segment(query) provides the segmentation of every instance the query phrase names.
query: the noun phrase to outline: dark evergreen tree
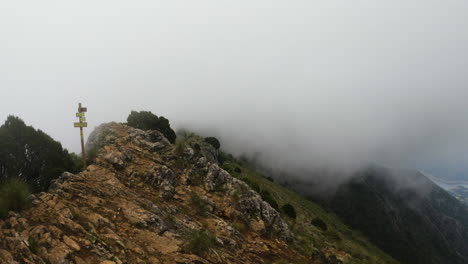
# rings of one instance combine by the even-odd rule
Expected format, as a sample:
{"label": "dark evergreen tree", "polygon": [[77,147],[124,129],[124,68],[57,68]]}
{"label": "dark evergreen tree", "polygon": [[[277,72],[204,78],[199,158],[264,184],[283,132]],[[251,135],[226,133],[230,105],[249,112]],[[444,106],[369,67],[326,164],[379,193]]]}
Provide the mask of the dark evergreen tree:
{"label": "dark evergreen tree", "polygon": [[131,112],[127,119],[127,124],[133,127],[144,130],[157,130],[161,132],[171,143],[175,143],[176,138],[176,134],[170,126],[169,120],[162,116],[159,117],[149,111],[141,111],[139,112],[135,111],[131,111]]}
{"label": "dark evergreen tree", "polygon": [[219,150],[221,145],[220,146],[220,142],[217,138],[213,137],[207,137],[206,139],[205,137],[205,142],[209,143],[211,145],[217,150]]}
{"label": "dark evergreen tree", "polygon": [[6,121],[0,128],[0,180],[5,180],[15,178],[25,182],[29,184],[34,192],[47,190],[51,180],[57,178],[63,171],[73,171],[73,162],[67,150],[62,148],[62,145],[43,132],[25,124],[19,117],[9,116]]}

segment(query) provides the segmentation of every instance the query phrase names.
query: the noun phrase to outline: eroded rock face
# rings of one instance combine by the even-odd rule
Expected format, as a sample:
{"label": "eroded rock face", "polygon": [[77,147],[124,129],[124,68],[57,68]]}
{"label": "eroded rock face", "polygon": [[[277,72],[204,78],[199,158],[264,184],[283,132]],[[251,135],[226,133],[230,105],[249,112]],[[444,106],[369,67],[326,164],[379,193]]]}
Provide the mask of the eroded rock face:
{"label": "eroded rock face", "polygon": [[292,239],[292,235],[286,223],[281,218],[280,214],[266,202],[254,191],[249,188],[245,183],[233,177],[228,173],[216,164],[212,164],[209,169],[208,173],[205,178],[204,185],[205,189],[208,191],[222,190],[228,193],[231,191],[239,189],[243,189],[248,190],[243,193],[237,208],[245,218],[247,220],[257,227],[262,227],[257,231],[271,235],[276,236],[285,241],[289,241]]}
{"label": "eroded rock face", "polygon": [[[201,154],[187,148],[178,157],[174,151],[174,146],[157,131],[144,131],[114,123],[102,125],[92,136],[88,146],[100,146],[95,163],[79,174],[66,173],[52,182],[49,192],[34,195],[32,208],[18,214],[12,213],[5,219],[0,221],[0,263],[49,263],[53,264],[64,263],[76,264],[87,263],[269,263],[258,256],[267,256],[272,259],[308,262],[307,258],[290,249],[286,243],[292,239],[291,233],[277,211],[264,201],[243,182],[233,177]],[[189,249],[190,234],[195,230],[203,230],[213,234],[215,241],[214,248],[198,253]],[[248,224],[249,229],[243,233],[236,229],[234,222],[240,219]],[[235,203],[234,193],[241,193]]]}

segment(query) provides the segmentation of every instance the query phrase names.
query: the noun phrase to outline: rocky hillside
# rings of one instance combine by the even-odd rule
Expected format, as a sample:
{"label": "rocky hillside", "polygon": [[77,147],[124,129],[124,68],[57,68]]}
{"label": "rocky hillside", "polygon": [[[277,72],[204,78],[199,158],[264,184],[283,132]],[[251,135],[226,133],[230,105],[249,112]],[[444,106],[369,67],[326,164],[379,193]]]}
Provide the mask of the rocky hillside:
{"label": "rocky hillside", "polygon": [[334,195],[326,199],[324,204],[342,218],[344,222],[368,235],[375,244],[403,263],[414,264],[468,264],[468,208],[462,204],[447,192],[435,184],[422,174],[416,171],[398,170],[380,167],[372,167],[357,174],[347,182],[340,186]]}
{"label": "rocky hillside", "polygon": [[[298,220],[287,220],[246,183],[220,168],[215,161],[213,149],[201,143],[184,144],[179,142],[173,145],[158,131],[145,131],[114,123],[102,125],[91,135],[88,148],[96,151],[95,163],[79,174],[65,173],[51,184],[49,191],[33,195],[31,208],[18,213],[10,212],[4,220],[0,220],[0,263],[11,264],[16,263],[55,264],[188,263],[196,264],[216,263],[397,263],[376,249],[368,242],[339,223],[328,221],[333,218],[314,205],[307,203],[299,205],[300,197],[269,181],[265,186],[281,203],[286,199],[298,207]],[[309,217],[319,214],[313,210],[319,210],[323,220],[320,228],[311,224]],[[249,178],[260,183],[265,179]]]}

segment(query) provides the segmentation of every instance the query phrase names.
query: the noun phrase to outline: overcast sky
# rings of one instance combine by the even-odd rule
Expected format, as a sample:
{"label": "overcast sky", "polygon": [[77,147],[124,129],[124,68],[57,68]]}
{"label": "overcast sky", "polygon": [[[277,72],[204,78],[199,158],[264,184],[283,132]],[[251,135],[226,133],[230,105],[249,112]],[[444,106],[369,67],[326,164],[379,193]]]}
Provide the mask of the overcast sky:
{"label": "overcast sky", "polygon": [[454,0],[281,1],[268,0],[206,1],[122,1],[112,0],[44,1],[1,1],[0,6],[0,119],[4,120],[8,114],[18,115],[28,123],[45,131],[72,151],[79,152],[79,132],[73,128],[77,103],[81,102],[89,108],[88,118],[91,128],[106,121],[124,121],[130,110],[149,110],[169,118],[175,127],[186,127],[220,137],[224,146],[237,154],[259,152],[265,161],[280,166],[306,167],[327,164],[340,167],[375,162],[395,166],[416,168],[444,175],[468,175],[468,62],[468,1]]}

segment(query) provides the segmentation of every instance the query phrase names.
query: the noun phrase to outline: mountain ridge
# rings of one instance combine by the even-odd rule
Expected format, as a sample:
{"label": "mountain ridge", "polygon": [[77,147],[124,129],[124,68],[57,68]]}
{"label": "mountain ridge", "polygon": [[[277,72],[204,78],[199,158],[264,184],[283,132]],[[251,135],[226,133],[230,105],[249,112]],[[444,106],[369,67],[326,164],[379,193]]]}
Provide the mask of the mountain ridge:
{"label": "mountain ridge", "polygon": [[[95,263],[101,264],[142,263],[290,263],[298,264],[305,263],[329,264],[350,263],[397,263],[340,223],[331,215],[297,195],[242,167],[243,173],[234,177],[215,163],[215,150],[204,142],[188,140],[183,144],[177,142],[173,145],[158,131],[144,131],[116,123],[103,124],[91,134],[88,147],[96,150],[95,163],[79,174],[65,173],[51,183],[49,191],[33,195],[33,207],[18,213],[10,212],[7,218],[0,221],[0,262],[9,264],[28,263],[72,264]],[[263,193],[268,190],[282,204],[291,203],[296,207],[298,219],[289,219],[277,211],[244,181],[236,177],[262,183]],[[329,231],[323,230],[311,224],[310,215],[320,216]]]}

